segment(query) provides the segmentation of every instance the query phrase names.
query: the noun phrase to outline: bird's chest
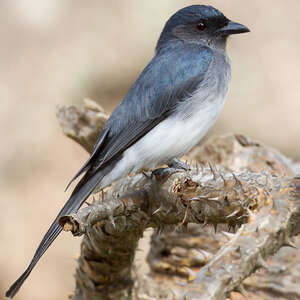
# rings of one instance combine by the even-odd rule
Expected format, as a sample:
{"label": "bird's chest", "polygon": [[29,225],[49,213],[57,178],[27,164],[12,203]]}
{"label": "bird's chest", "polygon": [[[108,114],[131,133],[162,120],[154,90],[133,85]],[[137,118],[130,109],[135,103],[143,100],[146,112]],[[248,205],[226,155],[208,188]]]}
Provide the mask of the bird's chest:
{"label": "bird's chest", "polygon": [[214,124],[222,109],[225,103],[231,75],[230,63],[228,57],[224,55],[217,55],[214,59],[208,71],[206,76],[192,96],[178,106],[177,111],[174,122],[176,129],[182,134],[182,145],[178,145],[181,153],[184,153],[197,144],[206,133]]}
{"label": "bird's chest", "polygon": [[230,65],[226,63],[226,59],[216,58],[211,65],[204,79],[193,94],[179,104],[173,114],[155,127],[132,147],[126,151],[126,160],[133,161],[135,166],[133,171],[136,171],[143,167],[152,168],[159,164],[167,161],[172,158],[182,156],[197,144],[215,122],[225,102],[230,78]]}

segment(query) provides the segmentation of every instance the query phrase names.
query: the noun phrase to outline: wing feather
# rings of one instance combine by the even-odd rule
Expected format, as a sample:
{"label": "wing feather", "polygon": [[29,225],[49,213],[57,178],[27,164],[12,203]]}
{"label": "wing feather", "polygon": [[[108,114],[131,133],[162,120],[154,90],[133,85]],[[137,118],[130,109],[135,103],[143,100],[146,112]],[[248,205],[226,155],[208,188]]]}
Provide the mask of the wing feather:
{"label": "wing feather", "polygon": [[111,115],[99,137],[94,149],[89,159],[74,177],[72,181],[87,170],[93,169],[93,173],[100,169],[104,165],[118,157],[129,147],[145,135],[158,124],[173,113],[178,103],[187,99],[195,92],[203,80],[212,59],[212,50],[205,46],[181,44],[174,49],[159,56],[155,56],[139,77],[123,100]]}

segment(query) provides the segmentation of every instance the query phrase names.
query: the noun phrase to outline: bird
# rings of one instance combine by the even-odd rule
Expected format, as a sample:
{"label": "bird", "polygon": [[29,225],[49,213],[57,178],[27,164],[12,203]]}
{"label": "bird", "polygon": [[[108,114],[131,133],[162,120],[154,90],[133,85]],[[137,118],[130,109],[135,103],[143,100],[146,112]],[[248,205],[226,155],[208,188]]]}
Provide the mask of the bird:
{"label": "bird", "polygon": [[164,163],[175,168],[185,168],[178,158],[186,153],[199,142],[215,122],[225,103],[231,78],[231,64],[226,51],[226,43],[229,36],[235,34],[245,33],[250,31],[246,26],[229,20],[224,14],[212,6],[204,5],[192,5],[180,9],[168,19],[159,37],[153,58],[141,73],[121,102],[112,113],[100,133],[89,158],[73,178],[68,186],[76,179],[81,176],[70,197],[57,216],[40,243],[29,265],[23,274],[15,281],[5,295],[12,299],[18,291],[38,261],[62,230],[58,223],[61,216],[77,212],[86,199],[96,190],[101,190],[117,180],[131,173],[136,173],[144,169],[152,169]]}

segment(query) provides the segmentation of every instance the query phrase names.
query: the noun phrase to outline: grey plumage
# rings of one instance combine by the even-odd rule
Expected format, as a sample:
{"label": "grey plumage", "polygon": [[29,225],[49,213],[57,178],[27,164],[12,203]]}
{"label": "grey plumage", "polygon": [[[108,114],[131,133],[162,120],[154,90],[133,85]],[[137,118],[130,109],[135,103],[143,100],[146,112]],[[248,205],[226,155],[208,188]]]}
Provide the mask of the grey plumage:
{"label": "grey plumage", "polygon": [[29,266],[17,281],[11,286],[5,295],[11,298],[15,295],[40,258],[62,230],[58,224],[59,217],[76,212],[89,195],[97,188],[104,188],[115,180],[129,173],[138,171],[144,168],[152,168],[184,154],[194,146],[214,123],[224,104],[230,79],[230,63],[225,51],[226,39],[229,34],[245,32],[249,31],[245,26],[229,21],[221,12],[210,6],[193,5],[180,10],[168,20],[157,43],[155,56],[141,74],[121,103],[113,112],[99,136],[89,159],[73,178],[71,182],[84,173],[83,177],[76,186],[71,196],[54,221],[40,244]]}

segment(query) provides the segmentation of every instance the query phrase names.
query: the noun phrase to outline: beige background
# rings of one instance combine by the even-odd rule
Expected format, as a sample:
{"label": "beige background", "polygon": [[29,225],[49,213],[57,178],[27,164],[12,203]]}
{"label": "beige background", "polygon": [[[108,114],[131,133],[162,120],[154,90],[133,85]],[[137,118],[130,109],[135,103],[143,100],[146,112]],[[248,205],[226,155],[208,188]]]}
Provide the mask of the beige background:
{"label": "beige background", "polygon": [[[0,248],[0,299],[9,285],[24,270],[42,236],[67,197],[63,191],[66,184],[88,156],[80,147],[63,136],[55,118],[55,109],[58,104],[80,104],[84,96],[100,101],[109,112],[119,102],[139,73],[152,56],[157,38],[166,19],[178,9],[199,2],[176,0],[152,1],[130,0],[126,1],[16,0],[3,0],[0,4],[0,98]],[[300,158],[299,94],[300,60],[299,16],[300,4],[299,0],[276,1],[272,0],[259,1],[216,0],[206,2],[218,8],[235,21],[242,22],[253,31],[249,34],[231,37],[228,49],[233,65],[233,77],[227,104],[214,130],[217,134],[232,131],[245,134],[278,148],[287,155],[296,159]],[[64,299],[73,289],[74,258],[78,253],[80,240],[72,238],[69,234],[63,234],[48,251],[36,268],[16,298],[29,300]]]}

